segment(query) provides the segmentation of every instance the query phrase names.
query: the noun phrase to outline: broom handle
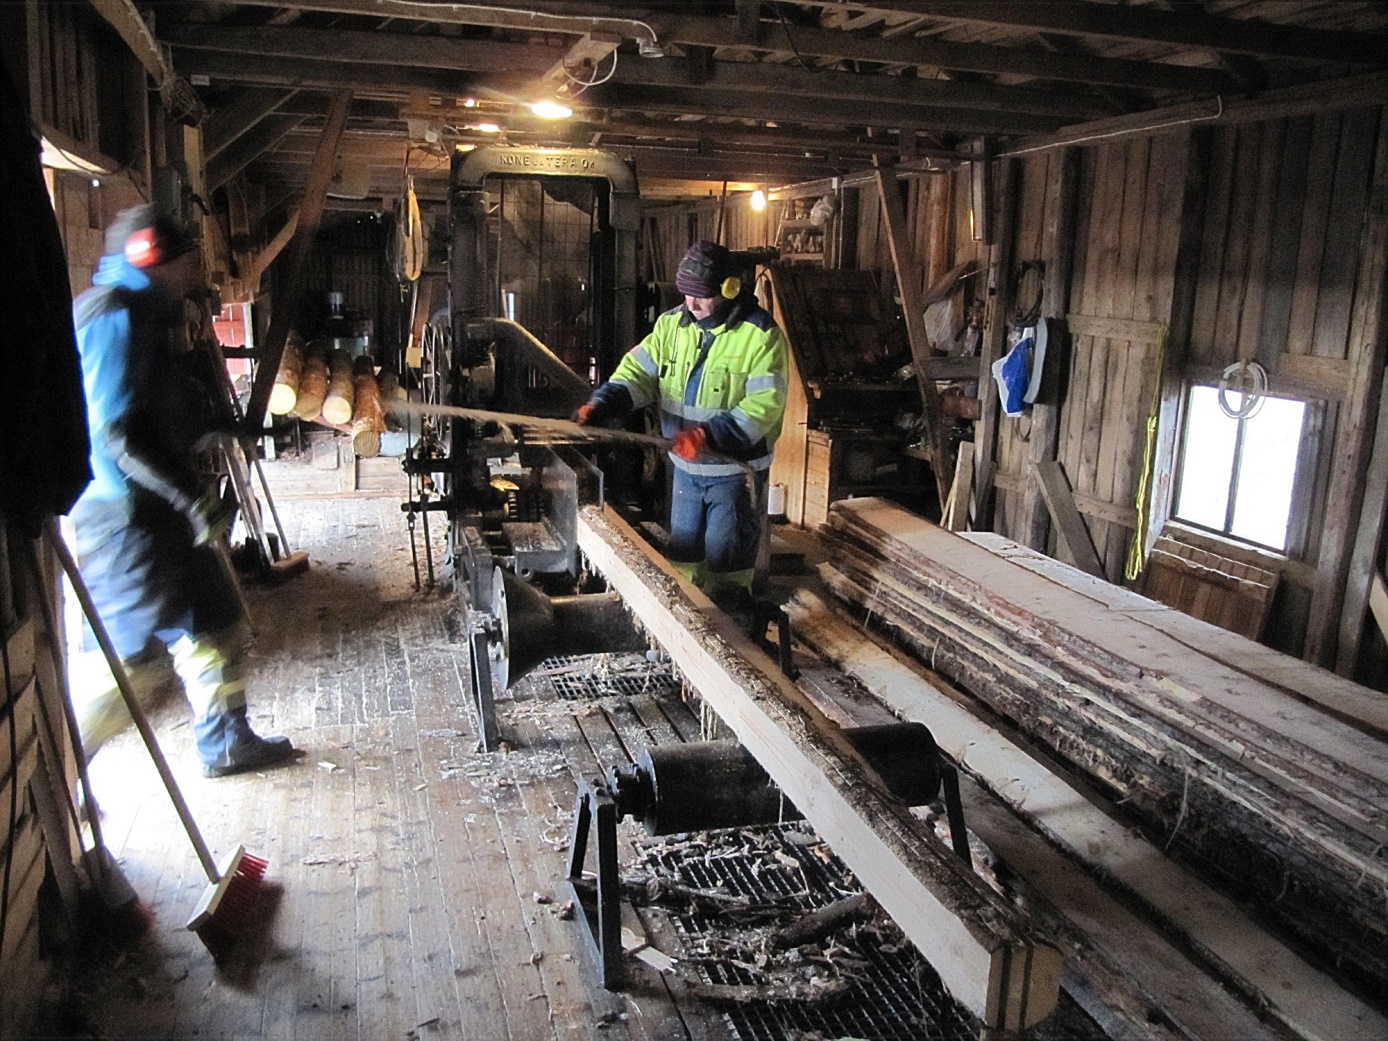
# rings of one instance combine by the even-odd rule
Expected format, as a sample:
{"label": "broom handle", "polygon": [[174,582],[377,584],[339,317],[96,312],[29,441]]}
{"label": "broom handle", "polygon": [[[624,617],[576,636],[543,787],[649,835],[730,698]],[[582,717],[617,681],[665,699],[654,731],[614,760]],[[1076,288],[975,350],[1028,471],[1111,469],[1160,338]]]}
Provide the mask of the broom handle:
{"label": "broom handle", "polygon": [[[39,601],[49,639],[49,649],[61,689],[61,702],[66,727],[80,782],[85,796],[94,847],[98,850],[98,863],[105,873],[107,860],[99,852],[104,846],[100,809],[93,792],[89,776],[87,759],[82,744],[79,727],[73,706],[62,645],[62,638],[53,607],[48,595],[40,595]],[[29,560],[38,587],[47,594],[47,577],[41,565],[36,542],[31,542]],[[62,539],[55,519],[49,529],[49,541],[56,542]]]}
{"label": "broom handle", "polygon": [[156,767],[189,839],[210,882],[216,885],[220,880],[218,869],[185,801],[143,709],[139,703],[124,667],[97,612],[71,553],[55,528],[53,541],[55,549],[116,682],[123,699]]}

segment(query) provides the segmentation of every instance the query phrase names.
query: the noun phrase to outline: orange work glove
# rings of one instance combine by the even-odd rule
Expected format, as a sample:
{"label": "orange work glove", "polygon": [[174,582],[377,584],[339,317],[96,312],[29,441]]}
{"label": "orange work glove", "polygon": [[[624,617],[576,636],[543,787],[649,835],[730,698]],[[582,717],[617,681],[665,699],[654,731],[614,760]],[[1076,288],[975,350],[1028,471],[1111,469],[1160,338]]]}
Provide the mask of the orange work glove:
{"label": "orange work glove", "polygon": [[573,416],[573,421],[580,425],[584,426],[588,425],[593,421],[592,416],[596,406],[592,402],[584,404],[577,409]]}
{"label": "orange work glove", "polygon": [[672,450],[675,455],[687,461],[692,461],[704,451],[708,437],[706,428],[702,426],[696,426],[691,428],[679,431],[672,440]]}

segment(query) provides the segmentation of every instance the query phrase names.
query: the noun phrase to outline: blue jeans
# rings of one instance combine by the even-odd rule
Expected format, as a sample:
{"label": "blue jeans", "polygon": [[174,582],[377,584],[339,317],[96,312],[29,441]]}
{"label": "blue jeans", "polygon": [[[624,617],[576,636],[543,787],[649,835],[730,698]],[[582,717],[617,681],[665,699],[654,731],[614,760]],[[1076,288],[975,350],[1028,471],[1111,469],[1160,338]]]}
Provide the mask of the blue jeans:
{"label": "blue jeans", "polygon": [[755,503],[747,477],[743,475],[709,477],[694,475],[675,468],[672,492],[669,553],[672,560],[683,563],[705,562],[711,574],[750,570],[755,566],[763,521],[767,474],[759,472],[755,478]]}

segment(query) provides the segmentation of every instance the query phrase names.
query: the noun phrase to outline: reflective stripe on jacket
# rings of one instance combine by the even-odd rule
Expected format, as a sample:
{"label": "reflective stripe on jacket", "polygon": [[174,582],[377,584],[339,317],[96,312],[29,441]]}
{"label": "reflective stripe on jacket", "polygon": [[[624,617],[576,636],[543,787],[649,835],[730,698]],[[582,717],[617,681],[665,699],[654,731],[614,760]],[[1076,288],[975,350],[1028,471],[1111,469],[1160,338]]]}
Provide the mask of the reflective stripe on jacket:
{"label": "reflective stripe on jacket", "polygon": [[[658,402],[663,436],[669,439],[681,430],[702,424],[708,429],[709,447],[718,454],[745,461],[755,470],[769,470],[773,445],[780,432],[786,401],[788,360],[786,341],[769,314],[748,298],[734,300],[726,315],[697,322],[683,305],[659,316],[651,333],[623,357],[609,382],[595,397],[617,396],[619,388],[629,394],[633,408]],[[674,465],[688,472],[708,476],[740,474],[743,468],[733,463],[704,459],[686,460],[670,455]]]}

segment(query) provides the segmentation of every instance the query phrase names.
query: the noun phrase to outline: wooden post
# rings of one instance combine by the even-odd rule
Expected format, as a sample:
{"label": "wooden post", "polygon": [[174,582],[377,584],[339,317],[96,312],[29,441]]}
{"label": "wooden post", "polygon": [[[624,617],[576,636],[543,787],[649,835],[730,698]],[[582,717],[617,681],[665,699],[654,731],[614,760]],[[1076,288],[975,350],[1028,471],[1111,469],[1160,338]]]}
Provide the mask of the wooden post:
{"label": "wooden post", "polygon": [[1336,671],[1345,677],[1354,678],[1374,581],[1377,576],[1377,563],[1388,507],[1388,394],[1381,388],[1374,442],[1365,484],[1364,499],[1345,588],[1345,604],[1341,615]]}
{"label": "wooden post", "polygon": [[1020,159],[1001,159],[1002,166],[998,180],[998,221],[991,261],[991,277],[995,283],[978,370],[982,417],[975,424],[975,530],[992,530],[995,490],[994,476],[999,407],[998,397],[992,385],[992,364],[1003,354],[1013,300],[1012,270],[1015,256],[1016,234],[1017,196],[1020,179]]}
{"label": "wooden post", "polygon": [[1080,569],[1096,577],[1105,578],[1103,564],[1099,559],[1088,530],[1075,504],[1072,488],[1059,462],[1055,458],[1034,463],[1035,471],[1040,492],[1061,539],[1075,563]]}
{"label": "wooden post", "polygon": [[1038,467],[1055,460],[1057,454],[1061,411],[1062,375],[1068,350],[1068,335],[1060,324],[1069,310],[1070,287],[1074,256],[1080,154],[1077,147],[1063,149],[1052,167],[1054,173],[1048,187],[1043,249],[1046,265],[1041,317],[1053,320],[1042,385],[1036,403],[1031,407],[1030,473],[1024,493],[1019,541],[1039,551],[1046,551],[1050,521]]}
{"label": "wooden post", "polygon": [[1373,425],[1388,347],[1388,237],[1388,109],[1379,119],[1377,149],[1361,241],[1353,311],[1348,340],[1348,357],[1351,373],[1343,410],[1343,434],[1337,437],[1325,511],[1325,519],[1317,565],[1319,579],[1313,594],[1304,659],[1324,666],[1334,662],[1353,544],[1363,500]]}
{"label": "wooden post", "polygon": [[942,409],[936,385],[928,375],[928,362],[933,352],[924,324],[922,301],[922,277],[913,252],[900,190],[894,168],[878,166],[875,172],[887,235],[916,372],[939,502],[942,508],[947,499],[952,481],[954,462],[949,453]]}
{"label": "wooden post", "polygon": [[344,90],[335,95],[329,110],[325,127],[309,175],[294,235],[285,254],[285,271],[274,303],[270,327],[262,346],[246,416],[246,430],[254,434],[260,431],[283,350],[303,287],[307,259],[320,223],[327,190],[334,168],[338,147],[347,118],[352,96],[351,90]]}
{"label": "wooden post", "polygon": [[1174,501],[1175,467],[1184,401],[1185,381],[1182,369],[1190,341],[1202,243],[1208,175],[1213,137],[1209,129],[1197,129],[1190,134],[1187,157],[1167,340],[1160,377],[1161,386],[1151,492],[1148,511],[1149,525],[1143,552],[1145,559],[1169,517]]}

